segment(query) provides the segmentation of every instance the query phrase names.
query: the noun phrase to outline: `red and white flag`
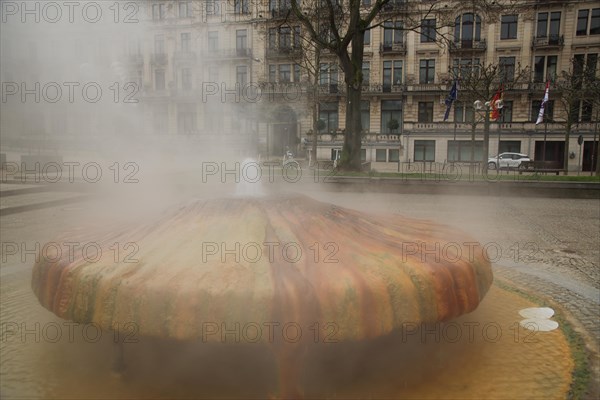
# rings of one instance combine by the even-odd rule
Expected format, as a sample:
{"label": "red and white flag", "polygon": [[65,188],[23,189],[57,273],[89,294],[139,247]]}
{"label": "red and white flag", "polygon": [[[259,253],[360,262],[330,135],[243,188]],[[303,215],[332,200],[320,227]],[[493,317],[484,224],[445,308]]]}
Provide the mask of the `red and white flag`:
{"label": "red and white flag", "polygon": [[537,120],[536,121],[536,125],[542,123],[544,118],[544,114],[546,105],[549,99],[549,81],[547,81],[545,90],[545,94],[543,99],[541,105]]}

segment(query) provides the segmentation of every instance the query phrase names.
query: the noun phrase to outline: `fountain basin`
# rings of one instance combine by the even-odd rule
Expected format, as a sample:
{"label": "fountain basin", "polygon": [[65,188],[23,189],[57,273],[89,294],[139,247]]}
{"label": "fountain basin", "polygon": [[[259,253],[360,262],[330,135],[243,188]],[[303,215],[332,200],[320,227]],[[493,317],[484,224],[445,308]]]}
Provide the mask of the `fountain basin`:
{"label": "fountain basin", "polygon": [[[183,340],[199,338],[220,341],[221,335],[206,335],[207,324],[230,327],[236,324],[293,323],[305,328],[317,324],[335,324],[337,340],[360,340],[384,335],[409,323],[446,321],[475,310],[493,281],[490,262],[479,243],[454,228],[428,221],[406,218],[396,215],[375,215],[344,208],[296,195],[228,198],[196,201],[141,225],[88,233],[70,239],[79,243],[93,241],[105,250],[99,259],[91,261],[75,251],[73,260],[66,255],[42,258],[33,268],[32,288],[43,306],[62,318],[82,323],[95,323],[105,330],[136,324],[140,335]],[[130,250],[116,258],[110,248],[116,244]],[[259,340],[268,341],[269,337],[264,334]]]}

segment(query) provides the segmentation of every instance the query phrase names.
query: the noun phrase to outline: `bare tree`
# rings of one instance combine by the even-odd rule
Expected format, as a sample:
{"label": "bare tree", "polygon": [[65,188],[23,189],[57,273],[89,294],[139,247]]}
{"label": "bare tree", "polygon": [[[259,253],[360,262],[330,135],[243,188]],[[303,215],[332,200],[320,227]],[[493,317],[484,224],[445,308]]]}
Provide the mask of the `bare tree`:
{"label": "bare tree", "polygon": [[567,71],[561,71],[558,75],[553,83],[555,90],[559,95],[560,112],[558,114],[557,122],[562,122],[565,127],[565,141],[563,170],[568,174],[569,147],[570,135],[573,129],[573,126],[581,121],[580,112],[588,108],[590,112],[595,107],[600,106],[600,89],[596,75],[596,67],[595,63],[584,62],[584,57],[572,59],[572,67]]}
{"label": "bare tree", "polygon": [[486,170],[489,150],[489,131],[491,119],[490,113],[494,106],[491,102],[495,94],[501,91],[506,96],[519,90],[529,78],[530,74],[529,67],[522,68],[520,64],[514,65],[495,63],[485,64],[477,62],[459,63],[449,69],[449,76],[458,82],[460,102],[467,108],[473,107],[474,101],[480,101],[484,104],[490,102],[488,106],[484,106],[478,115],[475,109],[471,122],[471,162],[475,161],[474,153],[476,128],[479,123],[483,121],[483,129],[484,135],[483,142],[482,167]]}
{"label": "bare tree", "polygon": [[[381,26],[387,21],[401,16],[402,26],[395,26],[394,29],[406,31],[420,31],[421,20],[438,12],[441,7],[439,2],[432,2],[428,4],[395,0],[378,0],[369,3],[358,0],[350,0],[344,3],[338,0],[312,0],[306,1],[290,0],[291,12],[303,25],[310,39],[321,49],[331,52],[337,59],[344,76],[346,103],[345,136],[341,159],[338,165],[341,169],[357,171],[361,169],[361,133],[362,129],[360,108],[361,100],[361,89],[363,81],[362,67],[364,55],[365,33],[369,30]],[[438,24],[437,30],[443,25]],[[321,18],[314,18],[317,14]]]}

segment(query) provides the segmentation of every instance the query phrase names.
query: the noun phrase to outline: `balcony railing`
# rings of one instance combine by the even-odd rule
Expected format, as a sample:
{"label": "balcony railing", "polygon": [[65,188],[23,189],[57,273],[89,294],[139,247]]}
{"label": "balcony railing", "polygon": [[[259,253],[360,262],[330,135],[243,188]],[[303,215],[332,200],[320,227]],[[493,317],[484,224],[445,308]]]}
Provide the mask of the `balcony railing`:
{"label": "balcony railing", "polygon": [[166,53],[154,53],[156,54],[152,54],[151,60],[152,64],[157,65],[166,65],[168,61],[168,57]]}
{"label": "balcony railing", "polygon": [[382,6],[382,12],[395,12],[405,10],[407,9],[407,4],[408,4],[406,0],[391,0],[391,1]]}
{"label": "balcony railing", "polygon": [[185,61],[192,62],[196,61],[196,57],[197,57],[195,52],[185,51],[179,51],[175,52],[174,57],[175,61]]}
{"label": "balcony railing", "polygon": [[453,52],[480,51],[486,51],[487,45],[485,38],[481,40],[458,40],[450,43],[450,51]]}
{"label": "balcony railing", "polygon": [[206,50],[203,54],[203,58],[212,58],[239,59],[252,58],[252,49],[248,48],[235,48],[233,49],[212,49]]}
{"label": "balcony railing", "polygon": [[319,87],[319,93],[322,94],[341,94],[345,92],[345,88],[343,84],[321,84]]}
{"label": "balcony railing", "polygon": [[299,82],[270,82],[262,81],[258,83],[258,86],[262,92],[266,93],[279,94],[285,94],[290,97],[294,97],[300,93],[306,93],[307,89],[306,85]]}
{"label": "balcony railing", "polygon": [[380,54],[405,54],[406,52],[406,45],[404,40],[400,41],[402,42],[390,43],[384,43],[380,44]]}
{"label": "balcony railing", "polygon": [[291,16],[293,15],[291,8],[282,8],[278,9],[272,9],[270,10],[270,14],[271,18],[275,19],[282,18],[286,18],[288,15]]}
{"label": "balcony railing", "polygon": [[448,85],[445,85],[437,83],[426,83],[422,84],[408,84],[406,88],[407,92],[425,92],[440,91],[449,90],[449,88],[445,87]]}
{"label": "balcony railing", "polygon": [[291,58],[298,57],[302,55],[302,48],[298,46],[278,46],[276,47],[267,48],[267,57],[287,57]]}
{"label": "balcony railing", "polygon": [[126,57],[125,61],[130,64],[135,65],[142,65],[143,63],[143,55],[141,54],[128,54]]}
{"label": "balcony railing", "polygon": [[532,45],[533,48],[543,48],[562,47],[564,44],[564,35],[550,35],[548,36],[536,36],[533,38]]}

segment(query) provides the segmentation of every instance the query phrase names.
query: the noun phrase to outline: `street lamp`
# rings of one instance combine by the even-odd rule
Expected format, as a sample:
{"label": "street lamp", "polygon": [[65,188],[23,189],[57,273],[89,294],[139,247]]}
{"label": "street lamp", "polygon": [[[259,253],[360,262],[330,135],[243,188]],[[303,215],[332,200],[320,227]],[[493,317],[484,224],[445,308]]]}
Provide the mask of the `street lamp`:
{"label": "street lamp", "polygon": [[[484,112],[484,145],[483,152],[485,157],[483,160],[484,165],[481,167],[487,169],[487,163],[486,161],[489,156],[489,138],[490,116],[489,114],[492,109],[493,104],[495,109],[503,109],[503,103],[502,98],[494,102],[490,101],[482,102],[481,100],[477,100],[473,103],[475,111]],[[497,159],[496,168],[499,169],[499,154],[497,154]]]}

